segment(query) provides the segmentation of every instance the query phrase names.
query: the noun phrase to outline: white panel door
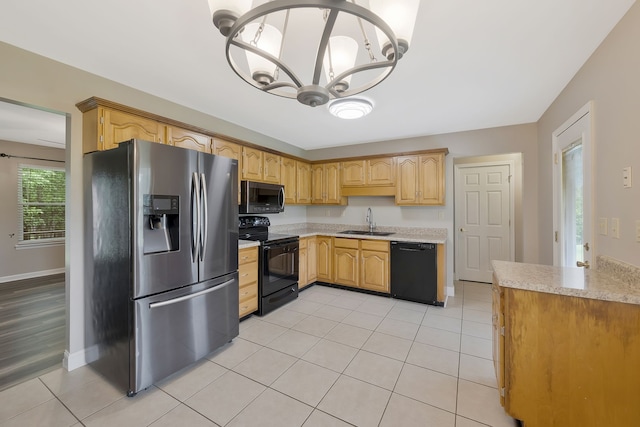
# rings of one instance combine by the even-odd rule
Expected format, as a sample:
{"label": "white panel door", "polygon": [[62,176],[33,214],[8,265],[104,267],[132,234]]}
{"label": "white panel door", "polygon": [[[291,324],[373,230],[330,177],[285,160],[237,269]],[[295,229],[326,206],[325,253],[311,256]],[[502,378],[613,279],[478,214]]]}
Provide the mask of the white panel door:
{"label": "white panel door", "polygon": [[492,260],[513,260],[511,230],[512,195],[510,179],[511,167],[508,163],[498,165],[476,166],[459,165],[456,169],[456,272],[458,280],[485,282],[492,282]]}

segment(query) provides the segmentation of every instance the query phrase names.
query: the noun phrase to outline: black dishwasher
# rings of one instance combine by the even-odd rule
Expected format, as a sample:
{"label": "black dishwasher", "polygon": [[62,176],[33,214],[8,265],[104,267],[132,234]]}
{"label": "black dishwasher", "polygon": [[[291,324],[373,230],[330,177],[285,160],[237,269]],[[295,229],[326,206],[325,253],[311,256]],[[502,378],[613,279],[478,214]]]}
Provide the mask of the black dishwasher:
{"label": "black dishwasher", "polygon": [[390,245],[391,249],[391,295],[396,298],[435,305],[443,305],[443,302],[437,302],[437,249],[436,244],[392,241]]}

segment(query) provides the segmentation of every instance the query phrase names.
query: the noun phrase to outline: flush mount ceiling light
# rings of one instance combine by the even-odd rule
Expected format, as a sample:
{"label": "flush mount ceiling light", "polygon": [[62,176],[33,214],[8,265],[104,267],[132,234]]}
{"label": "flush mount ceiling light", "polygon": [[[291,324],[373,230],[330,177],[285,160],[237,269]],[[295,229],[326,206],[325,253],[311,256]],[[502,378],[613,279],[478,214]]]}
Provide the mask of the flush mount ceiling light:
{"label": "flush mount ceiling light", "polygon": [[329,104],[329,110],[332,115],[342,119],[357,119],[365,116],[371,112],[373,108],[373,106],[371,102],[365,99],[353,98],[344,98],[342,99],[338,99],[332,100]]}
{"label": "flush mount ceiling light", "polygon": [[[226,38],[226,58],[236,74],[253,86],[267,93],[295,99],[302,103],[313,107],[327,103],[331,99],[345,98],[372,88],[386,78],[409,48],[420,0],[368,0],[368,8],[358,4],[355,0],[319,0],[311,1],[275,0],[266,2],[246,0],[209,0],[213,23]],[[377,46],[369,38],[374,32],[377,36]],[[252,9],[252,3],[261,3]]]}

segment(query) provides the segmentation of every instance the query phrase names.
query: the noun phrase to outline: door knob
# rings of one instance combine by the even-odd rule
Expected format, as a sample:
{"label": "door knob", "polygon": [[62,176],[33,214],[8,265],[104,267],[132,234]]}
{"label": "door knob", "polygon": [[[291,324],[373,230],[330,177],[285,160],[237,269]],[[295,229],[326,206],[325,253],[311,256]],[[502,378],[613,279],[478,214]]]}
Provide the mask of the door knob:
{"label": "door knob", "polygon": [[583,267],[588,269],[590,266],[589,262],[587,261],[583,262],[579,261],[576,262],[577,267]]}
{"label": "door knob", "polygon": [[462,228],[460,228],[459,231],[462,232],[466,232],[466,229]]}

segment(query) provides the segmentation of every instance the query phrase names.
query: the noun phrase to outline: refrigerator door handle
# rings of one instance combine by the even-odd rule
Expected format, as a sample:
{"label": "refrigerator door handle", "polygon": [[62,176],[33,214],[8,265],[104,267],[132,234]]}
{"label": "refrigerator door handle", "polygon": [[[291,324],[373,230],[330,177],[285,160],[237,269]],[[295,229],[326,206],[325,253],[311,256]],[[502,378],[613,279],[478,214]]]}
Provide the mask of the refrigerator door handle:
{"label": "refrigerator door handle", "polygon": [[200,193],[197,173],[192,173],[191,192],[191,220],[192,224],[191,229],[191,244],[192,258],[193,262],[197,261],[198,253],[198,242],[200,226]]}
{"label": "refrigerator door handle", "polygon": [[202,212],[201,222],[200,237],[201,238],[200,243],[201,250],[200,253],[200,261],[204,261],[206,250],[207,241],[208,235],[208,210],[207,189],[205,175],[201,173],[200,178],[201,206]]}
{"label": "refrigerator door handle", "polygon": [[151,309],[169,305],[174,304],[181,302],[198,297],[230,285],[236,281],[232,279],[210,288],[190,294],[175,298],[167,300],[151,303],[149,305],[149,309]]}

